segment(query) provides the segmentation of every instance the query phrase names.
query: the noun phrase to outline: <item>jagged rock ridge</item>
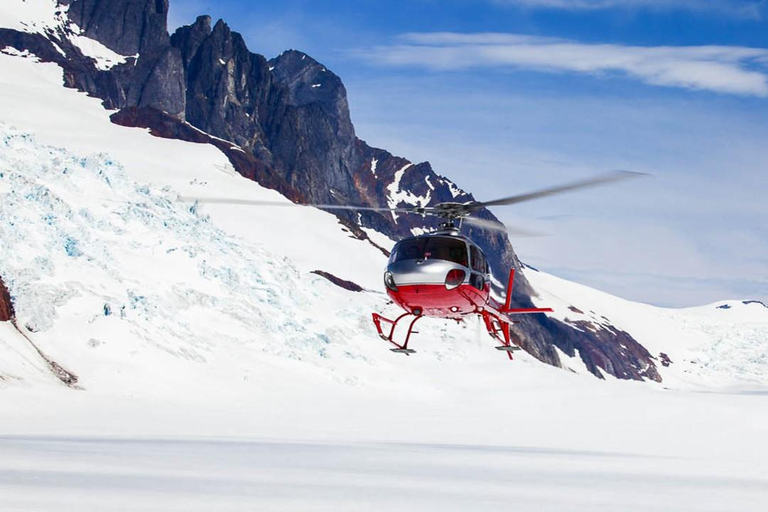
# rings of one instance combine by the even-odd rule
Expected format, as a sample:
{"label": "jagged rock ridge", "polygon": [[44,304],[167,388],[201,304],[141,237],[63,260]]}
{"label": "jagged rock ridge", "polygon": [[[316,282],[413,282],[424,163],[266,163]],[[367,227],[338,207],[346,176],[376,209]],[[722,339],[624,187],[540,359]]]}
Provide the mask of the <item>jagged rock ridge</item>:
{"label": "jagged rock ridge", "polygon": [[[65,83],[102,99],[106,108],[122,109],[111,118],[119,124],[148,127],[157,135],[214,144],[226,153],[239,173],[303,202],[391,206],[404,202],[433,204],[444,201],[466,201],[474,198],[434,171],[428,162],[417,164],[369,145],[355,136],[342,80],[320,63],[300,51],[290,50],[271,60],[249,51],[242,37],[220,20],[212,25],[210,16],[200,16],[192,25],[181,27],[171,36],[167,31],[168,0],[59,0],[60,7],[77,27],[65,24],[42,35],[0,29],[0,48],[7,46],[34,53],[42,60],[55,62],[63,68]],[[541,360],[559,366],[556,346],[572,357],[577,351],[592,373],[606,372],[621,378],[660,380],[653,357],[627,333],[613,330],[580,330],[541,315],[524,317],[515,332],[521,346]],[[361,238],[365,236],[358,226],[369,227],[395,238],[410,235],[414,228],[433,227],[437,221],[414,216],[344,211],[334,213]],[[472,229],[467,233],[483,247],[499,282],[505,282],[506,269],[522,267],[505,235]],[[69,39],[77,30],[125,57],[124,62],[102,70]],[[520,273],[514,298],[517,307],[531,307],[531,288]],[[236,150],[214,137],[230,141],[244,151]],[[479,215],[490,220],[495,217],[485,210]],[[630,349],[618,351],[620,343]]]}

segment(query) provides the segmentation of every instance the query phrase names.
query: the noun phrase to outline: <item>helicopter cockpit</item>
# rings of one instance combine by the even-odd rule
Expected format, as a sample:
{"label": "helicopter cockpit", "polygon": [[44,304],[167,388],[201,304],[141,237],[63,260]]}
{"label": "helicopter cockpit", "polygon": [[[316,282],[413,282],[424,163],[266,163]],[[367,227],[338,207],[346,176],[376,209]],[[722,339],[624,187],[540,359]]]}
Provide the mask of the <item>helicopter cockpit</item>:
{"label": "helicopter cockpit", "polygon": [[449,237],[431,237],[421,237],[402,240],[396,247],[391,256],[390,263],[394,263],[409,260],[423,261],[432,260],[442,260],[456,263],[464,267],[468,267],[468,252],[466,243],[460,239]]}
{"label": "helicopter cockpit", "polygon": [[393,248],[385,276],[385,283],[389,289],[396,289],[398,285],[419,284],[444,284],[451,290],[462,283],[468,283],[480,290],[484,289],[489,269],[485,257],[477,246],[463,237],[451,236],[427,235],[400,240]]}

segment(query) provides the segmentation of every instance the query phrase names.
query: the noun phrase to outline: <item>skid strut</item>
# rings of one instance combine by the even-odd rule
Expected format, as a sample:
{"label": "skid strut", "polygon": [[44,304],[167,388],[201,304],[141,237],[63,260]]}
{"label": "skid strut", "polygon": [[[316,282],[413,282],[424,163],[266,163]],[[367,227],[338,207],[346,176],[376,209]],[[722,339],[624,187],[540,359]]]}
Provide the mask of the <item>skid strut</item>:
{"label": "skid strut", "polygon": [[507,352],[509,359],[513,360],[512,352],[522,350],[519,346],[512,344],[510,333],[510,323],[516,323],[510,320],[505,321],[500,319],[491,313],[484,311],[481,314],[487,330],[491,337],[500,342],[501,345],[494,347],[498,350]]}
{"label": "skid strut", "polygon": [[[423,315],[414,315],[410,312],[406,312],[398,317],[393,321],[376,313],[372,313],[373,321],[381,338],[395,346],[395,348],[389,349],[393,352],[408,355],[415,353],[416,351],[408,348],[408,343],[412,334],[417,332],[413,330],[415,324]],[[410,316],[414,316],[410,322],[404,343],[401,345],[394,341],[393,338],[397,324],[403,319]],[[385,334],[382,327],[382,323],[390,325],[389,334]]]}

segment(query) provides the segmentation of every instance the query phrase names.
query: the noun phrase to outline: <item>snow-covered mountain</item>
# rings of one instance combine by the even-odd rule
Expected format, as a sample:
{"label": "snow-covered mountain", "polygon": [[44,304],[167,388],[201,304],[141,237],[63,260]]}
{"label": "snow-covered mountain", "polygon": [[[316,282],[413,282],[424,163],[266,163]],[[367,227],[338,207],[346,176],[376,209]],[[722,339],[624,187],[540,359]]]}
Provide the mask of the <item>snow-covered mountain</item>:
{"label": "snow-covered mountain", "polygon": [[582,329],[598,331],[618,329],[629,333],[660,360],[665,386],[700,386],[706,388],[727,388],[732,386],[763,387],[768,381],[768,307],[760,301],[740,300],[728,300],[704,306],[678,309],[657,307],[629,301],[541,272],[528,271],[529,279],[539,294],[536,302],[553,308],[555,316]]}
{"label": "snow-covered mountain", "polygon": [[[239,367],[243,378],[265,362],[299,361],[315,370],[352,383],[366,381],[371,367],[402,364],[377,338],[369,318],[372,311],[393,311],[379,285],[386,257],[378,247],[388,248],[394,241],[370,229],[368,233],[375,243],[355,237],[330,214],[310,208],[248,209],[235,205],[201,205],[179,199],[190,195],[289,201],[236,173],[228,159],[214,146],[151,137],[145,130],[115,126],[97,100],[60,86],[60,72],[56,65],[39,63],[33,58],[0,54],[2,111],[0,165],[0,236],[3,240],[0,275],[12,294],[19,332],[4,323],[3,340],[9,356],[2,359],[0,371],[7,383],[53,382],[49,365],[33,348],[79,379],[75,385],[88,389],[128,385],[120,379],[151,381],[171,375],[168,368],[229,374]],[[687,310],[667,310],[622,300],[527,268],[525,272],[537,293],[536,304],[555,308],[554,317],[592,334],[628,332],[657,358],[665,386],[761,386],[768,383],[766,344],[768,309],[763,304],[732,301]],[[418,338],[419,358],[425,361],[494,359],[490,343],[474,324],[459,326],[427,321]],[[348,292],[314,273],[317,269],[361,285],[364,292]],[[588,373],[579,354],[560,354],[564,368]],[[495,358],[493,371],[515,371],[503,358]]]}
{"label": "snow-covered mountain", "polygon": [[[0,8],[0,39],[0,46],[7,54],[32,55],[41,61],[55,63],[62,69],[64,84],[100,98],[104,107],[119,110],[110,116],[111,121],[124,126],[148,128],[156,136],[212,145],[221,151],[237,173],[298,202],[386,206],[472,200],[472,196],[435,172],[428,162],[417,164],[370,145],[356,137],[342,81],[332,71],[302,52],[290,50],[271,60],[248,50],[242,37],[220,20],[215,23],[206,15],[168,35],[166,27],[168,1],[132,0],[97,1],[93,0],[7,0]],[[522,316],[513,334],[518,344],[539,360],[561,367],[561,354],[579,355],[589,371],[598,376],[608,374],[623,379],[660,379],[658,358],[625,331],[605,329],[595,332],[543,315]],[[334,210],[335,215],[354,237],[368,241],[373,231],[393,240],[433,225],[438,221],[411,215],[393,215],[372,211]],[[507,268],[522,269],[506,234],[470,227],[467,232],[485,251],[498,284],[506,281]],[[534,291],[519,271],[512,303],[520,307],[531,307]],[[492,221],[493,214],[484,209],[477,214]]]}
{"label": "snow-covered mountain", "polygon": [[[182,360],[203,362],[225,346],[247,347],[254,356],[298,359],[336,373],[347,361],[372,361],[386,357],[368,321],[370,312],[389,308],[380,289],[380,272],[393,235],[390,229],[361,228],[315,209],[277,208],[255,210],[233,205],[193,205],[183,197],[221,197],[289,201],[243,176],[269,181],[269,176],[245,174],[231,155],[252,151],[263,158],[263,150],[229,144],[183,123],[205,145],[150,137],[144,130],[116,127],[98,101],[61,86],[60,67],[88,61],[101,73],[141,56],[122,56],[88,36],[69,16],[91,26],[91,34],[101,34],[113,15],[77,0],[71,6],[51,0],[5,3],[0,19],[10,34],[44,37],[64,61],[41,63],[38,56],[8,45],[2,51],[2,172],[3,254],[0,276],[14,301],[18,331],[4,326],[20,361],[5,360],[2,372],[10,382],[54,371],[82,385],[93,364],[79,365],[103,353],[116,365],[126,363],[125,350],[144,353],[136,344]],[[535,346],[527,346],[538,357],[574,371],[633,378],[649,374],[669,385],[759,385],[765,383],[767,309],[762,304],[736,301],[688,310],[665,310],[625,301],[525,268],[536,304],[556,308],[551,318],[570,328],[553,330],[555,358],[544,358]],[[337,123],[350,125],[341,81],[303,54],[287,52],[270,64],[277,81],[289,84],[290,101],[311,105],[315,92],[302,89],[307,74],[336,91],[327,99]],[[141,2],[127,1],[112,8],[133,13],[122,21],[121,39],[112,42],[123,54],[170,42],[158,27],[131,41],[130,19],[147,17],[149,25],[165,26],[165,20],[147,14]],[[422,329],[434,358],[466,357],[468,339],[476,343],[475,327],[436,325]],[[174,35],[186,60],[202,59],[199,46],[208,44],[215,53],[218,39],[235,37],[220,22],[214,30],[204,18]],[[402,185],[409,162],[379,153],[363,176],[386,183],[380,160],[397,160],[386,198],[388,204],[427,200]],[[326,272],[364,287],[363,293],[343,291],[312,271]],[[417,173],[434,192],[434,177]],[[79,340],[72,346],[61,341],[62,333]],[[201,125],[218,133],[210,118]],[[239,141],[234,131],[221,134]]]}
{"label": "snow-covered mountain", "polygon": [[[0,46],[0,501],[2,510],[392,510],[616,510],[763,510],[768,496],[766,437],[768,422],[768,307],[750,301],[727,301],[698,308],[667,309],[634,303],[525,267],[535,305],[554,307],[553,318],[590,341],[578,346],[603,348],[583,358],[569,333],[555,345],[562,370],[523,352],[510,363],[478,326],[425,319],[412,343],[419,353],[408,358],[392,353],[374,332],[370,312],[395,313],[382,290],[381,273],[392,238],[364,225],[365,238],[336,216],[313,208],[245,209],[238,205],[198,204],[184,197],[225,197],[290,202],[281,194],[241,175],[229,157],[231,143],[197,130],[199,143],[152,136],[147,129],[115,125],[99,99],[62,86],[61,63],[43,63],[31,53]],[[52,0],[0,3],[0,20],[12,28],[43,31],[60,20],[45,13]],[[611,365],[640,347],[654,358],[662,383],[618,380]],[[78,42],[104,68],[127,58],[81,38]],[[361,286],[360,293],[341,288],[313,271],[323,271]],[[398,184],[414,180],[403,164],[393,172]],[[381,171],[373,160],[367,176]],[[408,195],[398,185],[392,197]]]}

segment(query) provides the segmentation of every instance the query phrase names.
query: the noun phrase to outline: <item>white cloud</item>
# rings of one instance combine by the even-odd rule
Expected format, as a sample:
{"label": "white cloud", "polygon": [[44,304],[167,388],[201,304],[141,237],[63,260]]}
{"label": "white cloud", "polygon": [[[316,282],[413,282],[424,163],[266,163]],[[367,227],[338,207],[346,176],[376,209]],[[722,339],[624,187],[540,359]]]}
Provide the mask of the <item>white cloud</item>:
{"label": "white cloud", "polygon": [[568,72],[598,75],[605,74],[622,74],[652,85],[705,90],[722,93],[768,97],[768,49],[731,46],[626,46],[614,44],[586,44],[563,39],[500,33],[482,33],[466,34],[443,32],[439,33],[414,33],[402,35],[396,44],[375,47],[355,53],[376,63],[395,66],[419,66],[436,70],[459,70],[473,68],[505,67],[553,72]]}
{"label": "white cloud", "polygon": [[707,11],[744,18],[761,19],[766,5],[766,0],[492,0],[493,3],[526,8],[538,8],[577,11],[621,9],[636,9],[682,11]]}

